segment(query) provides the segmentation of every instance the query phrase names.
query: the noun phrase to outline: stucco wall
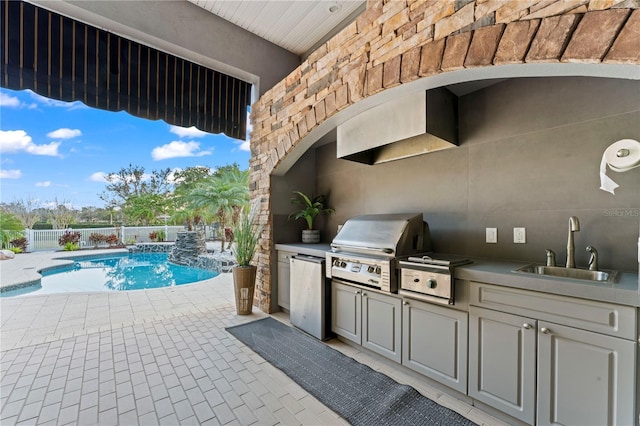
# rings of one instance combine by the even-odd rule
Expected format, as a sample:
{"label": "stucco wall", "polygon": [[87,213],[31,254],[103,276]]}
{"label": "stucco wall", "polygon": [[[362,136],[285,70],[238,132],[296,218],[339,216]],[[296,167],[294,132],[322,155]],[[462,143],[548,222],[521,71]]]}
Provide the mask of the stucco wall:
{"label": "stucco wall", "polygon": [[366,11],[352,24],[322,46],[286,78],[262,96],[252,109],[251,163],[251,197],[261,203],[260,221],[266,225],[256,260],[258,267],[258,284],[255,301],[262,309],[269,310],[271,292],[272,236],[271,186],[270,174],[291,155],[299,155],[299,147],[306,147],[317,129],[321,129],[324,123],[375,95],[418,80],[432,78],[465,69],[499,67],[540,63],[639,64],[638,34],[640,30],[640,12],[635,2],[608,0],[546,1],[530,0],[496,1],[458,1],[371,1]]}
{"label": "stucco wall", "polygon": [[[328,242],[335,236],[338,226],[354,215],[379,213],[420,212],[429,224],[435,251],[498,259],[545,262],[545,248],[556,251],[558,264],[565,263],[569,215],[580,218],[581,230],[575,233],[576,265],[587,267],[588,254],[584,249],[590,244],[600,252],[600,268],[632,271],[638,267],[636,247],[640,217],[640,169],[625,173],[608,173],[620,186],[614,195],[600,190],[598,171],[602,153],[611,143],[624,138],[640,139],[640,83],[630,80],[572,77],[510,79],[459,98],[459,147],[373,166],[337,159],[335,143],[316,148],[315,193],[329,194],[329,201],[336,210],[322,231]],[[526,227],[526,244],[513,244],[513,227]],[[485,227],[498,228],[498,244],[485,244]],[[274,222],[275,229],[283,225]]]}

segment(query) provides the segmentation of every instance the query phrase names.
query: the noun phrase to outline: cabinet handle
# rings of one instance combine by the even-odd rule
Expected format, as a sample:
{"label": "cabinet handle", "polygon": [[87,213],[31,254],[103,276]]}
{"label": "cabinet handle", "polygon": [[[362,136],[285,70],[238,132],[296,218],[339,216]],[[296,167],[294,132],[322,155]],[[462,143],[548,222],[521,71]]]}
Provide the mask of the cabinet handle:
{"label": "cabinet handle", "polygon": [[355,294],[360,294],[361,292],[362,291],[359,290],[355,291]]}
{"label": "cabinet handle", "polygon": [[529,330],[527,329],[532,329],[533,327],[532,325],[528,323],[524,323],[523,326],[523,328]]}
{"label": "cabinet handle", "polygon": [[543,326],[540,330],[541,333],[546,334],[550,334],[551,332],[552,331],[548,328],[544,327]]}
{"label": "cabinet handle", "polygon": [[403,301],[403,305],[407,306],[408,304],[409,306],[409,302],[407,301]]}
{"label": "cabinet handle", "polygon": [[362,296],[367,296],[367,293],[362,293]]}

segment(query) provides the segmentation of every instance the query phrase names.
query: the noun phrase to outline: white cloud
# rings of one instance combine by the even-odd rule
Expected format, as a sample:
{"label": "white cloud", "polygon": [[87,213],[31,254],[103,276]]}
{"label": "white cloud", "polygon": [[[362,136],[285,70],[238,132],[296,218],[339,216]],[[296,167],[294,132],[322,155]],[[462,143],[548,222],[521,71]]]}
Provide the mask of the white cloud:
{"label": "white cloud", "polygon": [[51,181],[43,181],[41,182],[36,182],[35,185],[37,187],[50,187],[51,185]]}
{"label": "white cloud", "polygon": [[106,183],[107,181],[106,179],[107,173],[100,171],[94,173],[89,176],[89,180],[95,182]]}
{"label": "white cloud", "polygon": [[20,108],[22,105],[20,101],[17,97],[11,96],[9,94],[2,92],[0,92],[0,106],[2,107],[13,108]]}
{"label": "white cloud", "polygon": [[13,170],[0,170],[0,178],[3,179],[18,179],[22,177],[22,173],[21,170],[15,169],[11,169]]}
{"label": "white cloud", "polygon": [[246,135],[246,139],[249,140],[251,135],[252,130],[252,125],[250,121],[248,120],[247,119]]}
{"label": "white cloud", "polygon": [[157,161],[160,160],[181,157],[199,157],[201,156],[210,155],[213,151],[200,151],[200,143],[193,141],[188,142],[178,141],[174,141],[167,144],[154,148],[151,153],[152,158]]}
{"label": "white cloud", "polygon": [[6,154],[11,153],[25,152],[34,155],[59,156],[58,149],[61,143],[62,142],[52,142],[48,144],[37,145],[33,141],[31,137],[23,130],[4,131],[0,129],[0,151]]}
{"label": "white cloud", "polygon": [[177,180],[176,174],[181,172],[184,170],[181,168],[175,168],[171,170],[171,171],[167,176],[167,181],[174,184],[177,183],[178,178]]}
{"label": "white cloud", "polygon": [[209,134],[198,129],[194,126],[187,128],[171,125],[170,128],[170,132],[175,134],[182,138],[192,138],[203,137]]}
{"label": "white cloud", "polygon": [[80,101],[70,102],[66,102],[58,100],[48,98],[31,91],[29,91],[32,98],[38,103],[46,107],[52,107],[65,108],[70,110],[89,108]]}
{"label": "white cloud", "polygon": [[82,135],[82,132],[78,129],[60,128],[47,134],[48,137],[54,139],[69,139],[78,137]]}

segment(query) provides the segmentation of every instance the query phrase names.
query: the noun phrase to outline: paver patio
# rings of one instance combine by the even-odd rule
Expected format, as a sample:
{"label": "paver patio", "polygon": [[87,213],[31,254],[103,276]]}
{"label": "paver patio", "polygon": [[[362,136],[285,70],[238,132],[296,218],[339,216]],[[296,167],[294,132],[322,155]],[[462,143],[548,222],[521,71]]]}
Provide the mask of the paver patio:
{"label": "paver patio", "polygon": [[[231,274],[222,274],[216,278],[198,283],[170,288],[114,293],[47,295],[0,299],[2,319],[0,334],[0,421],[2,425],[23,424],[137,425],[234,424],[238,425],[265,424],[340,425],[346,422],[282,373],[225,331],[225,327],[259,319],[267,315],[254,307],[252,316],[238,316],[235,312]],[[502,423],[464,402],[451,397],[428,385],[418,377],[374,355],[333,339],[327,344],[415,389],[481,425],[498,425]],[[19,262],[5,261],[1,263],[3,284],[24,274],[22,262],[44,264],[60,253],[35,253],[16,257]],[[274,318],[288,322],[287,314],[279,313]]]}

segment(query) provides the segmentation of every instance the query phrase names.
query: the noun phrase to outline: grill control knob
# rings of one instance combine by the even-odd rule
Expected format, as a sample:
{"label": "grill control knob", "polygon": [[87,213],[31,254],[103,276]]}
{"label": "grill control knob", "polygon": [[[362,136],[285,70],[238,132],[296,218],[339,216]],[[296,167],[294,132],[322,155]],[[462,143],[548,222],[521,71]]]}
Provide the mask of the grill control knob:
{"label": "grill control knob", "polygon": [[432,278],[426,281],[426,286],[431,289],[436,288],[437,284],[436,280]]}
{"label": "grill control knob", "polygon": [[373,266],[368,266],[367,271],[369,273],[373,273],[375,269]]}
{"label": "grill control knob", "polygon": [[346,262],[342,261],[339,266],[343,268],[347,266]]}
{"label": "grill control knob", "polygon": [[375,269],[375,273],[379,275],[380,273],[381,275],[381,267],[379,266],[378,265]]}

